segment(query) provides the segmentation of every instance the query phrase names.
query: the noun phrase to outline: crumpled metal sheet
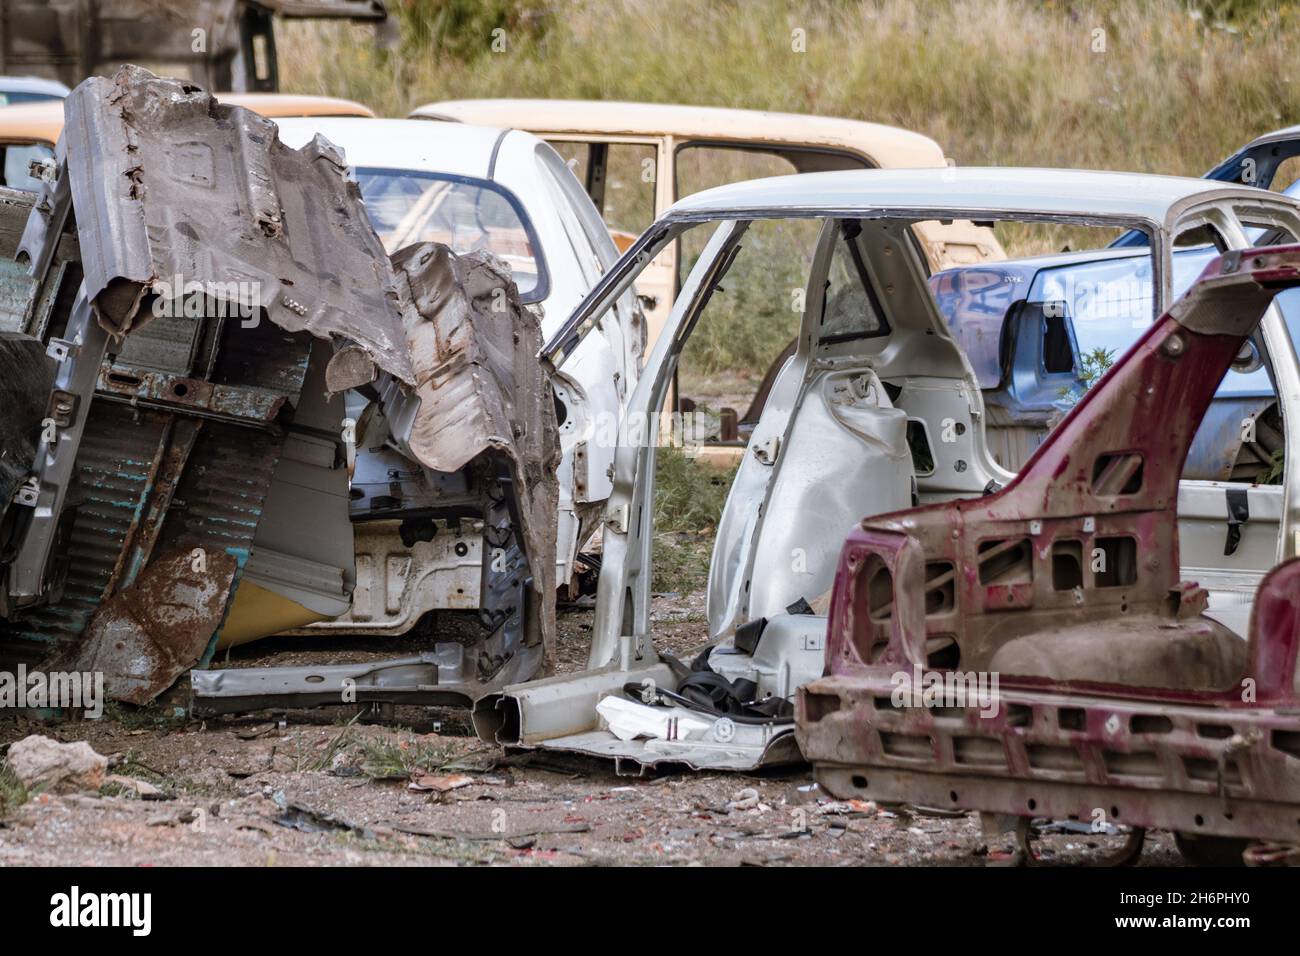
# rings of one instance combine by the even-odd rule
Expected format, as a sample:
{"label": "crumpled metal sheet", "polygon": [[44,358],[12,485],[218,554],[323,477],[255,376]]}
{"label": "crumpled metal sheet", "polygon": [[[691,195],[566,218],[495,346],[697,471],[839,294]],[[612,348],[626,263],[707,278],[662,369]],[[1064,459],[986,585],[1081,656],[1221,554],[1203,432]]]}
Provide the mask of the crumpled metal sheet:
{"label": "crumpled metal sheet", "polygon": [[[274,471],[280,460],[282,438],[269,432],[214,422],[207,423],[181,474],[180,483],[170,495],[158,465],[171,453],[167,440],[169,416],[162,412],[134,411],[128,406],[96,401],[77,460],[80,493],[70,527],[66,581],[59,601],[32,609],[13,621],[0,621],[0,661],[24,660],[34,664],[44,657],[101,661],[107,697],[137,703],[141,685],[153,688],[150,697],[166,689],[179,672],[201,659],[221,621],[252,545]],[[169,554],[192,555],[201,548],[209,573],[231,561],[231,576],[223,582],[220,615],[196,604],[185,614],[178,610],[165,628],[149,628],[149,617],[125,613],[119,597],[150,575]],[[153,660],[160,670],[150,679],[136,661]],[[137,548],[148,562],[134,575]],[[178,428],[193,427],[196,421],[181,417]],[[167,498],[166,506],[154,507],[161,495]],[[157,593],[157,581],[147,587]]]}
{"label": "crumpled metal sheet", "polygon": [[[211,94],[180,80],[159,78],[141,67],[125,66],[112,79],[92,77],[77,87],[65,102],[65,143],[87,290],[100,324],[120,336],[149,321],[153,313],[142,307],[146,294],[181,280],[202,285],[227,306],[259,306],[273,323],[289,332],[306,331],[319,338],[352,341],[363,347],[377,366],[408,385],[415,382],[387,257],[365,214],[360,193],[337,149],[319,136],[300,151],[280,144],[274,123],[246,109],[219,104]],[[246,284],[242,293],[230,284]]]}
{"label": "crumpled metal sheet", "polygon": [[76,509],[70,520],[66,557],[66,577],[59,600],[27,610],[16,619],[0,622],[0,660],[23,659],[22,648],[41,657],[60,654],[81,637],[109,587],[118,560],[129,545],[131,534],[149,495],[149,473],[167,423],[164,415],[145,411],[136,416],[127,406],[96,403],[90,410],[85,434],[78,451],[76,493],[70,496]]}
{"label": "crumpled metal sheet", "polygon": [[159,556],[143,571],[133,585],[117,593],[99,606],[70,660],[60,662],[60,669],[103,673],[112,698],[141,706],[165,690],[202,656],[226,612],[238,568],[237,558],[223,552],[204,553],[200,564],[192,551],[181,551]]}
{"label": "crumpled metal sheet", "polygon": [[509,460],[536,601],[531,602],[532,622],[547,649],[553,647],[555,628],[554,596],[560,450],[556,412],[547,376],[536,356],[542,344],[538,318],[522,305],[508,268],[489,253],[475,252],[458,256],[443,244],[423,243],[402,249],[392,257],[404,310],[405,329],[415,373],[415,392],[421,403],[406,440],[408,450],[422,465],[440,472],[457,472],[485,452],[498,452]]}

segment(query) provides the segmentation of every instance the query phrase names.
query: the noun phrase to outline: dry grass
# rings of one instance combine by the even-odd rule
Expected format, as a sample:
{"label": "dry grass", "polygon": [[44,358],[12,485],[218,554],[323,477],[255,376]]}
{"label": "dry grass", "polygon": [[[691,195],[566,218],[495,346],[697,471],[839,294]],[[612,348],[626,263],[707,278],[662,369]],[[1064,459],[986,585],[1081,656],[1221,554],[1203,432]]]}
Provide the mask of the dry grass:
{"label": "dry grass", "polygon": [[444,767],[454,755],[454,748],[430,743],[423,743],[414,739],[367,736],[356,741],[356,750],[359,756],[359,767],[363,775],[371,779],[392,779],[405,778],[418,771],[434,772]]}
{"label": "dry grass", "polygon": [[[370,28],[290,22],[278,34],[285,88],[355,97],[387,115],[402,115],[419,104],[437,99],[488,96],[536,96],[669,101],[838,115],[893,124],[929,134],[960,164],[1072,166],[1199,174],[1242,142],[1266,130],[1300,121],[1294,78],[1300,57],[1300,9],[1290,4],[1209,4],[1241,13],[1230,27],[1214,27],[1176,0],[1042,4],[1007,0],[883,0],[851,3],[707,2],[703,0],[625,0],[614,2],[516,0],[465,24],[441,53],[412,36],[392,51],[378,49]],[[407,11],[436,11],[460,3],[405,0]],[[491,53],[493,22],[505,23],[506,52]],[[792,30],[806,31],[806,53],[792,51]],[[1095,30],[1104,30],[1105,51],[1094,52]]]}
{"label": "dry grass", "polygon": [[662,447],[656,452],[653,576],[652,588],[657,592],[691,592],[705,587],[714,536],[736,469],[723,470],[706,464],[673,447]]}

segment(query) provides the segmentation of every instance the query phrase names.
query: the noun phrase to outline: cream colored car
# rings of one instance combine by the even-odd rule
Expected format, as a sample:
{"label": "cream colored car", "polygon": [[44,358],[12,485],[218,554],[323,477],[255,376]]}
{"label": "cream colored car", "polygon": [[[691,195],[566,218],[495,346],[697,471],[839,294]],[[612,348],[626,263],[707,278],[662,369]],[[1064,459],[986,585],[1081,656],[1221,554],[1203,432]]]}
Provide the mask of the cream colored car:
{"label": "cream colored car", "polygon": [[[433,102],[412,111],[411,118],[449,120],[525,130],[550,142],[568,161],[606,219],[621,251],[679,198],[723,182],[717,175],[720,166],[730,181],[790,173],[869,168],[931,168],[951,165],[938,143],[924,135],[883,124],[830,117],[751,110],[666,104],[571,100],[485,99]],[[921,223],[915,229],[932,271],[1006,257],[991,230],[961,221]],[[678,288],[678,244],[667,246],[639,276],[637,287],[647,306],[650,345],[663,325]],[[611,188],[616,170],[632,183],[624,188],[645,193],[646,202],[615,203]],[[709,175],[706,165],[712,165],[715,181],[699,181]]]}

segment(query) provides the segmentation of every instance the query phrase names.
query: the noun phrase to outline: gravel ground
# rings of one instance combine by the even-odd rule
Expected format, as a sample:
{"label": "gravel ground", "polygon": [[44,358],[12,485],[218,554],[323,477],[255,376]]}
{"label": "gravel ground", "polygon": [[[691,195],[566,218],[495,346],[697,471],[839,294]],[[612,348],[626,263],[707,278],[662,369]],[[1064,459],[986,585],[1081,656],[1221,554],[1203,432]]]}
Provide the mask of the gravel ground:
{"label": "gravel ground", "polygon": [[[463,711],[416,712],[404,727],[364,725],[328,711],[294,714],[283,720],[263,715],[196,722],[174,712],[179,695],[146,709],[112,708],[102,720],[39,724],[12,715],[0,719],[0,747],[31,733],[87,742],[114,762],[110,772],[158,791],[145,799],[119,779],[96,794],[38,794],[0,820],[0,865],[406,865],[410,864],[625,865],[1008,865],[1012,860],[1011,837],[984,838],[976,814],[957,816],[912,808],[836,802],[818,790],[806,768],[758,775],[667,773],[636,778],[617,777],[608,763],[551,754],[509,753],[472,737]],[[232,653],[228,666],[348,661],[419,650],[431,638],[417,637],[380,641],[280,639]],[[697,595],[663,595],[656,598],[657,637],[671,651],[685,656],[705,631]],[[1113,838],[1068,834],[1043,837],[1039,851],[1062,864],[1082,864],[1116,845]],[[591,609],[568,608],[560,612],[560,670],[580,669],[591,624]],[[1149,834],[1141,865],[1176,865],[1181,861],[1169,833]]]}

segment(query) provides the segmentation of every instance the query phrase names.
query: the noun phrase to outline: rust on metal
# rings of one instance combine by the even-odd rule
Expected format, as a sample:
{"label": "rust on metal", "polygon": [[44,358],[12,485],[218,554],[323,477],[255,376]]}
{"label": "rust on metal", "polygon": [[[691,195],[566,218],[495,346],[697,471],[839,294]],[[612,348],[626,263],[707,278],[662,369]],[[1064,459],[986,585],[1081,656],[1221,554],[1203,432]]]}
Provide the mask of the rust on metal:
{"label": "rust on metal", "polygon": [[125,66],[112,79],[92,76],[67,97],[64,135],[88,295],[104,328],[120,336],[154,319],[148,296],[177,300],[185,289],[200,289],[227,314],[252,323],[264,317],[288,332],[308,331],[317,338],[348,340],[364,347],[376,364],[402,382],[414,380],[386,255],[365,214],[358,185],[346,175],[346,163],[336,148],[319,136],[299,151],[280,143],[275,123],[245,108],[220,104],[210,93],[183,81],[160,78],[139,67]]}
{"label": "rust on metal", "polygon": [[145,704],[167,688],[203,654],[226,612],[238,566],[236,558],[221,551],[206,552],[195,550],[156,556],[133,583],[98,606],[67,669],[103,673],[108,697],[135,704]]}
{"label": "rust on metal", "polygon": [[508,460],[518,521],[521,526],[534,597],[528,604],[528,643],[540,643],[553,657],[555,634],[555,561],[559,491],[556,473],[561,458],[555,408],[546,373],[536,357],[542,345],[540,323],[521,303],[507,267],[490,254],[474,252],[459,257],[443,244],[423,243],[402,249],[392,257],[403,301],[411,303],[405,314],[405,329],[415,373],[415,394],[421,403],[408,439],[409,452],[425,467],[444,473],[455,473],[490,452]]}
{"label": "rust on metal", "polygon": [[[0,649],[35,643],[53,659],[76,658],[106,671],[109,696],[138,703],[153,697],[213,647],[231,593],[251,559],[292,561],[258,538],[284,450],[287,431],[304,408],[304,389],[371,388],[403,450],[429,473],[461,473],[469,490],[458,505],[484,517],[485,556],[483,616],[486,631],[473,671],[481,679],[527,679],[553,643],[559,434],[546,374],[535,357],[541,345],[538,318],[522,306],[508,269],[485,253],[459,257],[437,244],[415,245],[390,260],[369,222],[358,189],[338,151],[320,137],[299,151],[280,144],[275,124],[247,110],[221,104],[194,85],[125,66],[111,79],[93,76],[68,96],[59,174],[43,185],[21,238],[34,262],[55,250],[80,250],[78,267],[83,315],[112,335],[106,359],[75,393],[42,391],[32,413],[85,424],[69,468],[45,485],[62,499],[56,529],[24,543],[54,555],[38,601],[0,621]],[[56,282],[42,277],[14,311],[36,352],[56,310],[70,308],[61,270]],[[352,579],[350,535],[343,560],[331,539],[329,571],[345,599]],[[322,381],[307,378],[314,340],[336,350]],[[342,434],[342,402],[309,425],[323,435]],[[345,461],[340,438],[310,464],[328,473]],[[347,530],[348,499],[340,494],[328,503]],[[185,555],[207,555],[207,572],[185,572]],[[75,222],[75,244],[57,232]],[[56,342],[60,356],[76,351]]]}
{"label": "rust on metal", "polygon": [[[825,677],[801,688],[797,708],[798,741],[830,793],[1057,819],[1093,820],[1097,807],[1115,823],[1224,836],[1300,841],[1300,706],[1295,663],[1300,643],[1300,559],[1277,566],[1260,585],[1246,643],[1204,613],[1206,593],[1193,582],[1178,581],[1177,498],[1182,462],[1219,382],[1277,292],[1300,284],[1300,246],[1231,253],[1212,263],[1194,286],[1081,401],[1004,490],[983,498],[939,504],[866,520],[848,537],[831,598]],[[996,706],[927,704],[894,694],[901,683],[917,688],[982,674],[999,678]]]}
{"label": "rust on metal", "polygon": [[140,570],[148,564],[162,529],[163,522],[203,423],[192,419],[172,419],[166,425],[149,475],[146,481],[147,497],[129,528],[101,600],[108,598],[122,586],[130,587]]}

